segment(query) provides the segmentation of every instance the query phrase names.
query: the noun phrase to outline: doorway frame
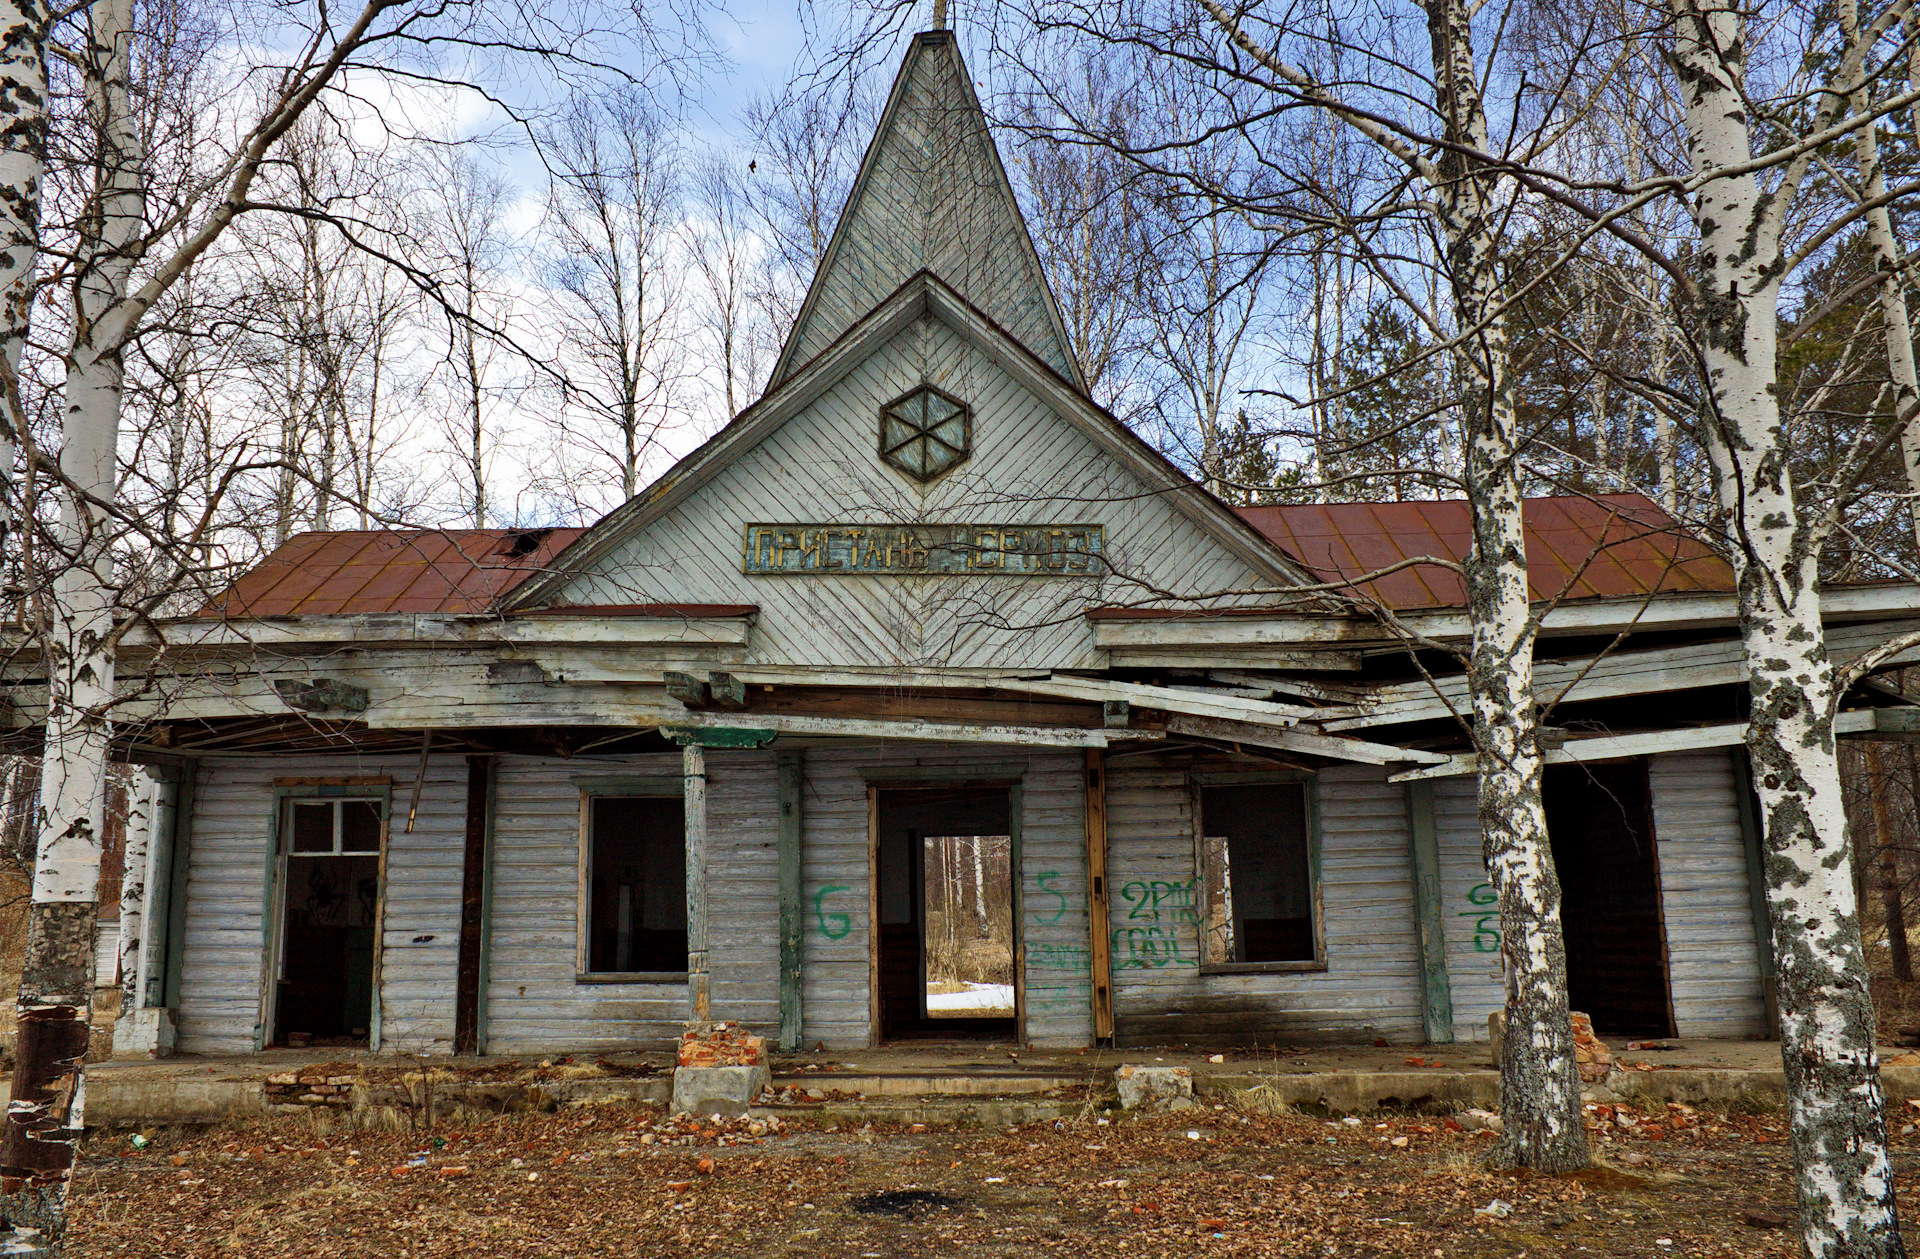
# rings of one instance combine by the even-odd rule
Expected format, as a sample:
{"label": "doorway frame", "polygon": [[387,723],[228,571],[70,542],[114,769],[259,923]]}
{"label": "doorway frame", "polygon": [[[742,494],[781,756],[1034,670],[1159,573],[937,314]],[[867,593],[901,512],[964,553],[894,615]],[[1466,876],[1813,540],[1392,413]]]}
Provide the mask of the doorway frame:
{"label": "doorway frame", "polygon": [[919,766],[879,767],[864,770],[867,810],[867,875],[868,1047],[883,1045],[880,991],[879,792],[956,788],[1007,791],[1009,805],[1008,834],[1013,917],[1012,936],[1016,1044],[1025,1047],[1027,1010],[1024,935],[1025,908],[1022,829],[1024,775],[1028,765],[1023,762],[1012,764],[979,764],[968,766],[928,767]]}
{"label": "doorway frame", "polygon": [[286,854],[281,851],[282,825],[291,799],[368,799],[378,801],[381,818],[375,905],[368,1048],[375,1053],[381,1048],[382,1022],[382,969],[392,809],[392,784],[389,776],[340,776],[275,779],[267,833],[261,921],[262,938],[259,1000],[253,1040],[256,1053],[268,1049],[277,1013],[278,983],[285,919]]}
{"label": "doorway frame", "polygon": [[[1658,929],[1659,955],[1667,1029],[1663,1034],[1663,1039],[1678,1036],[1671,967],[1671,944],[1666,917],[1666,889],[1661,859],[1658,820],[1651,774],[1652,755],[1631,755],[1567,763],[1552,767],[1567,770],[1584,770],[1590,765],[1630,765],[1636,767],[1645,785],[1645,814],[1649,855],[1654,884],[1655,915]],[[1544,766],[1541,781],[1543,813],[1545,797],[1546,774]]]}

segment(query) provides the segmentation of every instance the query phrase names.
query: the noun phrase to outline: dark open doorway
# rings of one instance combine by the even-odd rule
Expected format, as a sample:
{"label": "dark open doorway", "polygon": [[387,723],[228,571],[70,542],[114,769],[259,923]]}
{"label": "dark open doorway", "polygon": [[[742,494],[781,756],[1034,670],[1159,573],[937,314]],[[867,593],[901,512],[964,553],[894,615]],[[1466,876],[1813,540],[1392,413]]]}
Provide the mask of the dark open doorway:
{"label": "dark open doorway", "polygon": [[1590,1014],[1597,1033],[1660,1038],[1673,1033],[1666,944],[1648,774],[1644,760],[1549,766],[1544,775],[1544,800],[1551,845],[1562,888],[1562,914],[1571,1008]]}
{"label": "dark open doorway", "polygon": [[382,828],[381,803],[366,799],[288,800],[283,825],[283,892],[278,979],[274,1007],[273,1044],[299,1047],[310,1044],[359,1045],[368,1043],[373,1020],[375,940],[379,891],[379,855]]}
{"label": "dark open doorway", "polygon": [[967,1038],[1014,1039],[1017,1031],[1010,789],[1005,787],[958,786],[878,791],[875,840],[880,925],[877,946],[879,1027],[882,1040]]}

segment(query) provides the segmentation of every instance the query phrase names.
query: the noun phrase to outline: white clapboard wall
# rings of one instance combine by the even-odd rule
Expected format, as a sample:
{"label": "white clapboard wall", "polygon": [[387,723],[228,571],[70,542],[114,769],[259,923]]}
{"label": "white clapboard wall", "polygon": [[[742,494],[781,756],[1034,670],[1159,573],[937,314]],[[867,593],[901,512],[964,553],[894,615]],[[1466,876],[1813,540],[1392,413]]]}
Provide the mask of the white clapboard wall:
{"label": "white clapboard wall", "polygon": [[[748,523],[896,522],[1104,524],[1107,554],[1116,570],[1143,578],[1158,589],[1204,594],[1272,585],[1149,487],[941,322],[927,319],[887,343],[802,412],[566,587],[559,601],[585,604],[668,603],[756,604],[761,608],[747,656],[754,664],[1027,668],[1101,667],[1080,611],[1090,603],[1144,598],[1140,587],[1118,578],[952,575],[913,578],[742,574],[740,556]],[[972,459],[930,486],[919,485],[882,464],[876,453],[879,408],[927,379],[970,404],[975,411]]]}
{"label": "white clapboard wall", "polygon": [[[908,743],[847,743],[808,749],[805,754],[803,896],[804,1040],[839,1049],[870,1043],[870,941],[867,770],[927,770],[929,786],[952,779],[954,771],[974,768],[990,778],[1015,777],[1021,782],[1021,936],[1026,963],[1027,1039],[1038,1045],[1078,1047],[1092,1039],[1085,853],[1084,762],[1081,752]],[[889,777],[887,786],[909,786],[911,782]]]}
{"label": "white clapboard wall", "polygon": [[[1765,1009],[1750,908],[1746,859],[1738,825],[1732,759],[1724,748],[1653,756],[1649,769],[1669,961],[1669,979],[1677,1032],[1683,1036],[1741,1037],[1766,1032]],[[1486,1040],[1488,1015],[1504,1003],[1497,914],[1481,853],[1474,780],[1440,779],[1434,785],[1442,874],[1442,899],[1456,1038]]]}
{"label": "white clapboard wall", "polygon": [[1766,1013],[1752,913],[1747,860],[1738,820],[1734,760],[1726,749],[1714,749],[1653,757],[1649,766],[1661,878],[1671,986],[1677,1031],[1680,1036],[1741,1037],[1766,1034]]}
{"label": "white clapboard wall", "polygon": [[1339,766],[1322,771],[1317,785],[1321,820],[1321,894],[1325,918],[1326,970],[1313,973],[1202,974],[1199,894],[1188,771],[1184,765],[1130,760],[1114,762],[1108,774],[1109,875],[1116,1041],[1139,1044],[1197,1038],[1339,1042],[1381,1037],[1398,1042],[1419,1041],[1422,1031],[1422,1008],[1406,810],[1402,790],[1385,782],[1383,769]]}
{"label": "white clapboard wall", "polygon": [[[675,777],[683,770],[679,753],[652,756],[566,759],[502,756],[497,769],[486,1047],[488,1053],[599,1051],[663,1045],[678,1039],[690,1011],[685,983],[579,983],[577,949],[579,832],[582,789],[574,780],[623,774]],[[770,1032],[778,1023],[777,783],[773,751],[711,751],[707,755],[709,828],[709,945],[712,1016]]]}
{"label": "white clapboard wall", "polygon": [[185,935],[177,1025],[179,1050],[188,1053],[233,1053],[253,1050],[261,1007],[266,879],[270,865],[275,779],[292,777],[388,776],[393,780],[380,994],[385,1048],[448,1053],[452,1044],[467,774],[462,756],[430,757],[413,834],[403,833],[418,757],[289,755],[203,762],[196,783],[189,839]]}

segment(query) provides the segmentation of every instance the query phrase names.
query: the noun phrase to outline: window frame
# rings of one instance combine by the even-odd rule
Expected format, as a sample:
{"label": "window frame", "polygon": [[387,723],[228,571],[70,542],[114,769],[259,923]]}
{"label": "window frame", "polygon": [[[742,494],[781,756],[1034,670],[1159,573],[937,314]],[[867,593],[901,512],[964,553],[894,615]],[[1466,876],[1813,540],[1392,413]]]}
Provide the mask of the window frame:
{"label": "window frame", "polygon": [[[1200,894],[1197,900],[1199,969],[1202,974],[1276,974],[1325,972],[1328,968],[1321,869],[1322,831],[1318,775],[1311,771],[1265,770],[1194,773],[1189,776],[1194,878]],[[1211,963],[1207,956],[1206,927],[1209,912],[1208,895],[1211,883],[1206,854],[1204,789],[1219,786],[1253,786],[1271,784],[1301,784],[1307,843],[1308,901],[1312,918],[1313,958],[1283,961]]]}
{"label": "window frame", "polygon": [[590,925],[593,849],[592,822],[594,801],[602,799],[671,799],[684,801],[685,783],[683,776],[666,774],[577,777],[572,781],[581,793],[577,853],[576,940],[575,985],[639,984],[650,985],[687,984],[688,971],[592,971],[590,967]]}
{"label": "window frame", "polygon": [[386,775],[274,779],[272,806],[267,825],[260,922],[261,940],[258,1001],[253,1036],[255,1052],[262,1051],[277,1014],[278,978],[280,972],[284,918],[285,863],[290,854],[292,801],[317,799],[363,799],[375,801],[380,811],[380,841],[377,851],[346,854],[298,854],[316,857],[335,855],[373,856],[379,858],[373,965],[373,996],[369,1030],[369,1051],[378,1052],[382,1044],[383,1003],[382,999],[387,873],[392,807],[392,784]]}

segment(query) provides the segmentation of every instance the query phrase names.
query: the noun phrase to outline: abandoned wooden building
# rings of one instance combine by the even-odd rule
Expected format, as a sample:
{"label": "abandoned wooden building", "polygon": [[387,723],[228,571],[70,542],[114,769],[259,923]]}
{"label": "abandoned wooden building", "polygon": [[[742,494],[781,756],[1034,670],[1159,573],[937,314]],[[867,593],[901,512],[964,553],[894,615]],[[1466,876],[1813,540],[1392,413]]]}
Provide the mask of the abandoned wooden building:
{"label": "abandoned wooden building", "polygon": [[[1416,564],[1358,584],[1359,603],[1301,589],[1467,549],[1467,511],[1459,502],[1227,507],[1091,401],[952,37],[937,30],[914,37],[842,218],[763,397],[644,491],[588,529],[334,533],[297,536],[199,614],[130,631],[121,671],[137,681],[118,746],[148,770],[121,914],[122,1051],[236,1052],[332,1040],[427,1052],[561,1052],[661,1045],[698,1009],[810,1048],[970,1036],[1053,1046],[1201,1041],[1441,1041],[1479,1035],[1500,999],[1500,924],[1480,855],[1472,761],[1462,730],[1464,593],[1453,569]],[[1573,1001],[1605,1031],[1735,1037],[1767,1032],[1769,959],[1754,820],[1740,754],[1745,688],[1730,569],[1642,496],[1532,500],[1528,559],[1542,617],[1538,677],[1556,739],[1545,790],[1562,881]],[[1835,657],[1848,660],[1920,623],[1913,585],[1830,588],[1824,606]],[[1868,681],[1849,695],[1843,734],[1907,728],[1914,710]],[[971,980],[939,983],[934,960],[969,948],[990,955]]]}

